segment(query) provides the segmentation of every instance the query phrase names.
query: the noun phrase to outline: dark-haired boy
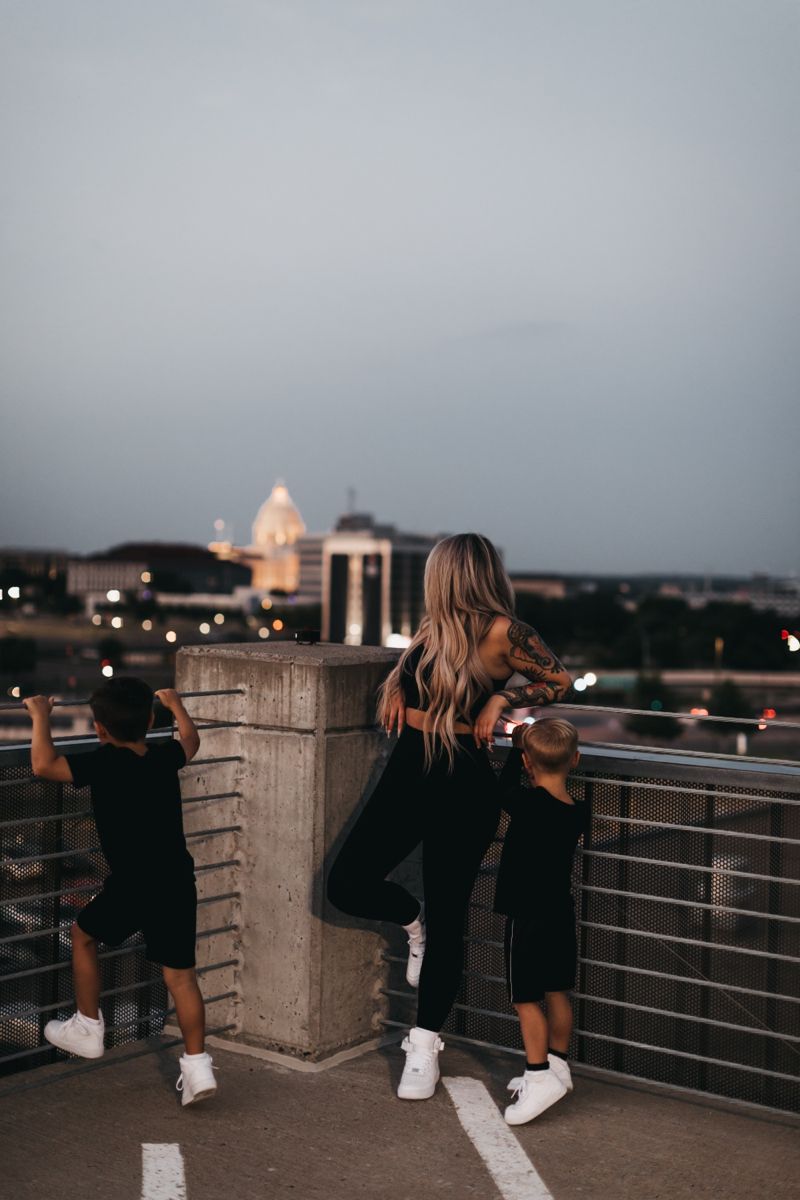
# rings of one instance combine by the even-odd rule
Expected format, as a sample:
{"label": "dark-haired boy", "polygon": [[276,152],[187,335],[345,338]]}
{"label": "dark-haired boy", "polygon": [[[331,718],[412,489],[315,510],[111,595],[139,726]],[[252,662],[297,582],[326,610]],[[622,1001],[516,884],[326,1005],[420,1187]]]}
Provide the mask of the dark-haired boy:
{"label": "dark-haired boy", "polygon": [[204,1005],[195,974],[196,894],[193,863],[184,838],[178,771],[198,752],[200,736],[175,690],[165,689],[154,694],[176,719],[179,740],[145,741],[153,720],[154,691],[142,680],[120,676],[101,685],[89,699],[100,747],[90,753],[59,755],[52,741],[49,716],[54,701],[39,695],[23,701],[33,722],[31,757],[34,776],[89,789],[99,840],[110,871],[100,892],[87,904],[71,927],[73,971],[77,1011],[68,1021],[50,1021],[45,1028],[45,1038],[59,1049],[87,1058],[100,1058],[104,1052],[104,1023],[99,1003],[101,985],[97,941],[116,946],[136,932],[143,933],[147,957],[162,966],[165,983],[174,1003],[185,1046],[178,1085],[184,1105],[212,1096],[216,1088],[211,1059],[204,1049]]}
{"label": "dark-haired boy", "polygon": [[[516,727],[512,740],[513,745],[500,778],[501,803],[511,817],[504,841],[496,888],[494,911],[506,914],[505,953],[509,999],[518,1014],[527,1061],[524,1075],[511,1081],[508,1088],[516,1093],[514,1100],[505,1110],[505,1120],[513,1126],[531,1121],[573,1089],[567,1058],[573,1018],[569,993],[574,986],[577,954],[575,914],[571,890],[571,873],[576,844],[587,827],[590,814],[586,803],[575,803],[566,787],[567,774],[579,761],[577,729],[564,719],[549,718]],[[523,770],[533,787],[522,787]]]}

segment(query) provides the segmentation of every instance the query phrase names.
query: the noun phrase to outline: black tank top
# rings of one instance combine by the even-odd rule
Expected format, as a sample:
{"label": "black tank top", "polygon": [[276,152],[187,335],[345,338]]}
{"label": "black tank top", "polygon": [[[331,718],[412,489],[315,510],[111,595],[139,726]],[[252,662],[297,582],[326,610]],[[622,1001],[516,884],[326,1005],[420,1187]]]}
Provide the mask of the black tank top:
{"label": "black tank top", "polygon": [[[400,680],[401,687],[406,707],[412,708],[422,711],[427,711],[422,704],[416,680],[416,671],[425,648],[421,643],[407,657],[402,670]],[[468,715],[458,717],[464,723],[472,725],[480,712],[488,700],[502,685],[502,681],[497,681],[497,686],[492,692],[485,689],[480,692],[472,706]],[[430,678],[431,668],[429,663],[423,670],[423,680],[427,684]]]}

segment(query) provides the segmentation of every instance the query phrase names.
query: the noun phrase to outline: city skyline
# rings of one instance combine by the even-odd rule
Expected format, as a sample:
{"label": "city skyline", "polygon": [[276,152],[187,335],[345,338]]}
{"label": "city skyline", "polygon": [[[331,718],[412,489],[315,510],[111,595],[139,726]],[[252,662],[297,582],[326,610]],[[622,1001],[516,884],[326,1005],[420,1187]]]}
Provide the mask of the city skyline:
{"label": "city skyline", "polygon": [[285,476],[312,531],[330,528],[354,485],[360,507],[409,531],[483,531],[504,549],[511,570],[786,574],[798,569],[800,489],[795,443],[800,351],[795,329],[800,290],[799,183],[794,150],[800,138],[798,11],[782,1],[679,0],[668,6],[595,6],[588,1],[486,4],[257,2],[108,6],[92,0],[25,6],[2,1],[0,141],[4,156],[0,354],[6,422],[0,478],[0,544],[63,545],[82,553],[142,536],[207,542],[220,516],[242,537],[276,476]]}

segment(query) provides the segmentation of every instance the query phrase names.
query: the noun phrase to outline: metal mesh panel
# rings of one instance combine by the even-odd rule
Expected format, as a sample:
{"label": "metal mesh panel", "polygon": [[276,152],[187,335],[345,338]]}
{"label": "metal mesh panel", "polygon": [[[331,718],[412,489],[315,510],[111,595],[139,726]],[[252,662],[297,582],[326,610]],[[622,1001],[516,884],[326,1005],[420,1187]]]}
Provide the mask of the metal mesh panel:
{"label": "metal mesh panel", "polygon": [[[594,819],[583,852],[577,855],[574,880],[579,930],[579,968],[572,1053],[580,1062],[642,1078],[793,1111],[800,1110],[800,797],[796,791],[744,786],[741,773],[716,766],[663,776],[643,763],[634,775],[629,761],[618,772],[582,769],[570,785],[576,798],[591,797]],[[497,841],[490,847],[474,888],[465,931],[465,973],[446,1033],[519,1051],[522,1047],[517,1021],[506,995],[502,945],[504,918],[491,912],[496,871],[507,821],[504,815]],[[413,1005],[398,962],[390,979],[390,1021],[413,1021]]]}

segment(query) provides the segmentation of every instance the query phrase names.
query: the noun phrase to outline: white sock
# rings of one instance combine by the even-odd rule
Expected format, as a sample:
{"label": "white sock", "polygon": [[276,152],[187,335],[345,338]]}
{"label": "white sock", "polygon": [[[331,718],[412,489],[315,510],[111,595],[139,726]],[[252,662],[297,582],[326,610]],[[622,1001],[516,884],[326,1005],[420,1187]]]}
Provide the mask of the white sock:
{"label": "white sock", "polygon": [[418,918],[409,925],[402,926],[407,933],[410,939],[417,940],[424,940],[424,926],[420,918]]}
{"label": "white sock", "polygon": [[183,1058],[190,1060],[194,1060],[206,1057],[208,1052],[204,1051],[196,1054],[189,1054],[184,1052]]}
{"label": "white sock", "polygon": [[78,1009],[78,1015],[81,1021],[92,1027],[102,1025],[102,1016],[96,1019],[88,1017]]}

